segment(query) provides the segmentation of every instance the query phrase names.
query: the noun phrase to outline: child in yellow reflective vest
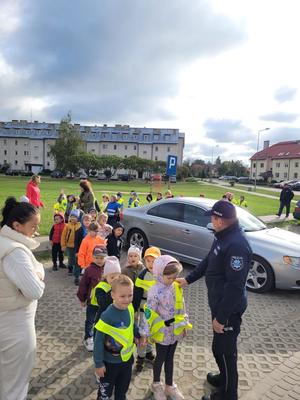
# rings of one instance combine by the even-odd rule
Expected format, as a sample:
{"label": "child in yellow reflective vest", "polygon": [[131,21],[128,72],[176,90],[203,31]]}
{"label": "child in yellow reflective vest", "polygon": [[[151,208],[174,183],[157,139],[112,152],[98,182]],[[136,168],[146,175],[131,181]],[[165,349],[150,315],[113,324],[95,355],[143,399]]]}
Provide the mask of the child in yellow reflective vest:
{"label": "child in yellow reflective vest", "polygon": [[[174,258],[168,255],[159,256],[154,262],[153,269],[153,274],[156,281],[155,285],[150,288],[148,292],[147,303],[144,308],[144,318],[140,330],[141,336],[146,336],[151,341],[155,343],[156,349],[156,356],[153,368],[153,383],[151,389],[153,393],[154,399],[160,400],[165,399],[169,396],[173,399],[179,400],[184,399],[184,397],[173,380],[174,355],[178,341],[182,340],[186,335],[187,330],[193,326],[189,323],[185,308],[182,290],[175,281],[182,269],[181,264]],[[165,372],[165,389],[160,381],[160,377],[163,364]]]}
{"label": "child in yellow reflective vest", "polygon": [[97,284],[91,293],[91,304],[99,307],[98,308],[95,319],[96,324],[101,317],[101,315],[113,301],[111,295],[111,285],[113,281],[119,277],[121,273],[121,269],[119,261],[117,257],[113,256],[108,256],[110,257],[106,257],[104,268],[103,270],[102,281]]}
{"label": "child in yellow reflective vest", "polygon": [[[156,258],[161,255],[160,249],[156,247],[150,247],[145,251],[144,258],[145,263],[146,267],[142,270],[135,281],[134,294],[133,306],[138,315],[139,326],[141,325],[143,318],[144,310],[144,306],[146,302],[149,289],[154,285],[156,281],[154,280],[153,273],[153,264]],[[147,346],[139,347],[138,345],[138,354],[136,362],[136,373],[142,372],[145,360],[153,362],[155,357],[153,353],[153,347],[151,343],[148,343]]]}
{"label": "child in yellow reflective vest", "polygon": [[94,361],[96,369],[95,371],[100,380],[97,400],[106,400],[111,398],[114,389],[114,400],[125,400],[131,379],[133,359],[133,355],[135,348],[135,338],[140,339],[137,326],[134,321],[134,310],[131,303],[133,299],[133,284],[130,278],[122,274],[112,282],[111,294],[113,299],[113,303],[102,314],[100,319],[95,326],[96,331],[94,349]]}

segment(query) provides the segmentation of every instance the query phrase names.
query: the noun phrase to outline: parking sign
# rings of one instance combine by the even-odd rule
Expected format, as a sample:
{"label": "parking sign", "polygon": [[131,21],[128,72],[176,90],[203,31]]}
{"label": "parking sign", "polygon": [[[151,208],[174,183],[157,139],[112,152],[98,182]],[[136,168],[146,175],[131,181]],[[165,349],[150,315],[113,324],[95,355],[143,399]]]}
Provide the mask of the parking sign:
{"label": "parking sign", "polygon": [[176,177],[177,161],[177,156],[171,155],[169,155],[167,161],[167,167],[166,174],[169,176],[175,175]]}

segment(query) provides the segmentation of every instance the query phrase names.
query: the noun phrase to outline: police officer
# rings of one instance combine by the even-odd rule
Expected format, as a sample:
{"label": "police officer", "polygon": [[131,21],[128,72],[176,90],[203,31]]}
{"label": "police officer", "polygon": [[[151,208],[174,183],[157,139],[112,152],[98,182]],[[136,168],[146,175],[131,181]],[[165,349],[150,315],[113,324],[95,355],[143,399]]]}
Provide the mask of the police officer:
{"label": "police officer", "polygon": [[237,348],[237,338],[240,332],[241,318],[247,307],[247,302],[245,286],[252,256],[252,252],[248,242],[239,226],[234,205],[228,201],[220,200],[214,204],[211,210],[207,211],[205,215],[210,215],[212,224],[215,231],[215,239],[209,253],[196,269],[185,278],[178,278],[178,282],[183,287],[194,282],[205,275],[208,292],[208,299],[212,317],[213,338],[212,349],[216,362],[219,368],[219,374],[208,373],[207,380],[212,386],[217,387],[219,391],[210,395],[203,396],[201,400],[236,400],[238,395]]}

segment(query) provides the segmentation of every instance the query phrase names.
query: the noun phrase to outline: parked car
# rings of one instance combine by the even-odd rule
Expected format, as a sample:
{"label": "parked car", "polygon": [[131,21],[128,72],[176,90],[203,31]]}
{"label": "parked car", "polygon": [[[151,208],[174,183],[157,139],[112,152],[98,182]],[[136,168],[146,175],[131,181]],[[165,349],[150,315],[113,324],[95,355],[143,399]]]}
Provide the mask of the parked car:
{"label": "parked car", "polygon": [[238,183],[247,184],[251,184],[252,182],[252,180],[248,177],[238,177],[237,179]]}
{"label": "parked car", "polygon": [[278,183],[278,182],[274,184],[273,183],[273,187],[277,188],[281,188],[281,189],[283,188],[285,184],[292,185],[298,183],[298,181],[296,180],[284,180],[286,181],[282,181]]}
{"label": "parked car", "polygon": [[20,170],[14,170],[10,168],[5,171],[5,175],[14,176],[22,175],[21,174],[22,171]]}
{"label": "parked car", "polygon": [[295,183],[289,185],[292,190],[295,191],[300,191],[300,183],[299,181]]}
{"label": "parked car", "polygon": [[60,170],[56,170],[52,172],[50,176],[53,178],[63,178],[64,175],[63,172],[59,171]]}
{"label": "parked car", "polygon": [[[128,244],[140,246],[144,251],[148,246],[158,246],[163,253],[171,254],[183,262],[196,265],[207,255],[214,239],[210,217],[205,216],[205,211],[211,208],[216,200],[201,198],[175,198],[160,201],[142,207],[125,209],[123,215],[123,221],[126,229],[125,236]],[[254,292],[261,293],[266,292],[275,287],[281,289],[300,289],[300,235],[277,228],[267,228],[263,222],[242,208],[236,207],[240,225],[244,231],[253,251],[253,257],[246,284],[248,289]]]}
{"label": "parked car", "polygon": [[107,178],[105,174],[101,173],[100,172],[97,176],[97,180],[99,180],[103,181],[107,180]]}

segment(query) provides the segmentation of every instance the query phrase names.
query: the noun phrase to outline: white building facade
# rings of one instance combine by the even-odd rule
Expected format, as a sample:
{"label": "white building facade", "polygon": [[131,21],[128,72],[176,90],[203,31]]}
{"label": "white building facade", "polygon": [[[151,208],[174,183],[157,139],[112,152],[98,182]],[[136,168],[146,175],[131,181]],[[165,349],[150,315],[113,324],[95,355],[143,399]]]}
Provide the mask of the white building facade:
{"label": "white building facade", "polygon": [[[185,140],[185,134],[176,129],[170,129],[136,128],[125,125],[117,125],[110,127],[106,125],[100,126],[83,126],[75,123],[74,127],[78,129],[86,146],[87,151],[97,155],[116,155],[120,157],[127,157],[134,156],[155,161],[167,161],[168,155],[177,155],[178,165],[181,165],[183,161],[183,152]],[[41,123],[37,121],[31,122],[24,120],[14,120],[10,122],[0,122],[0,164],[10,164],[11,169],[38,172],[44,169],[55,170],[55,163],[50,154],[50,146],[54,144],[58,134],[59,124],[55,123]]]}

